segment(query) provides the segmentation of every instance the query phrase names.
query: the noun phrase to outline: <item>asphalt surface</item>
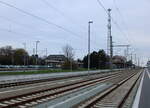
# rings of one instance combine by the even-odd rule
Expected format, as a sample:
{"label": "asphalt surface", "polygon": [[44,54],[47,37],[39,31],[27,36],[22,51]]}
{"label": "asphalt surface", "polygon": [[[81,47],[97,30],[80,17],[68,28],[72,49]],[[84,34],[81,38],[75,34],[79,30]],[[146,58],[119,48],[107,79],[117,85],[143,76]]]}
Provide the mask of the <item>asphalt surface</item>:
{"label": "asphalt surface", "polygon": [[150,70],[149,72],[147,68],[145,71],[143,82],[141,93],[140,98],[139,104],[139,108],[150,108]]}

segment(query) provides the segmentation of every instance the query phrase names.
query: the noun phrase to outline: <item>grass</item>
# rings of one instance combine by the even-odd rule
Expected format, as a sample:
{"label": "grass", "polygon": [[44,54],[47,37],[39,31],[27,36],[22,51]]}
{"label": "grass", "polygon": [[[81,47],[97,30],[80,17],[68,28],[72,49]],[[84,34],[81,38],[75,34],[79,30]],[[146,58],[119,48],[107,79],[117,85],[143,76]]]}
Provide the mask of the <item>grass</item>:
{"label": "grass", "polygon": [[[43,74],[50,73],[63,72],[71,72],[70,70],[64,70],[58,69],[60,70],[55,70],[49,69],[51,70],[43,70],[31,71],[27,71],[21,72],[23,71],[19,72],[0,72],[0,75],[25,75],[38,74]],[[82,71],[87,71],[87,69],[82,69],[84,68],[80,69],[74,70],[72,72]]]}

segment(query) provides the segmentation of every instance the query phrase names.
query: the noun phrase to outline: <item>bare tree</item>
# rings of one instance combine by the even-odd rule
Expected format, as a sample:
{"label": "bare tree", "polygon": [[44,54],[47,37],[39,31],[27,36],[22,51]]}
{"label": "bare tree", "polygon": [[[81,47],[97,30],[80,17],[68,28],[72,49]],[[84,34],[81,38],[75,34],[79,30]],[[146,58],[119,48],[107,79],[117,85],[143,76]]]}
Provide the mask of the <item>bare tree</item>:
{"label": "bare tree", "polygon": [[67,60],[66,60],[62,66],[62,69],[70,69],[72,72],[73,69],[77,69],[78,67],[75,61],[74,62],[74,57],[75,53],[73,49],[70,45],[66,44],[68,45],[65,45],[62,49],[65,56]]}
{"label": "bare tree", "polygon": [[67,59],[67,60],[72,61],[74,58],[75,53],[73,49],[70,45],[66,44],[68,45],[66,45],[62,48],[63,50],[63,52],[65,56]]}

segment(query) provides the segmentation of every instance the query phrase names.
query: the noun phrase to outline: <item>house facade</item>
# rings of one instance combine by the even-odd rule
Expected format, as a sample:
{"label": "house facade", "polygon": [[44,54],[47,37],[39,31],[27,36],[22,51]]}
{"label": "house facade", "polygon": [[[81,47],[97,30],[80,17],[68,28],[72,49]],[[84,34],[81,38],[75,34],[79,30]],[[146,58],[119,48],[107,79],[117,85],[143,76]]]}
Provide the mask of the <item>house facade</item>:
{"label": "house facade", "polygon": [[64,55],[49,55],[46,59],[45,61],[47,65],[48,65],[53,68],[61,68],[62,64],[65,62],[66,58]]}

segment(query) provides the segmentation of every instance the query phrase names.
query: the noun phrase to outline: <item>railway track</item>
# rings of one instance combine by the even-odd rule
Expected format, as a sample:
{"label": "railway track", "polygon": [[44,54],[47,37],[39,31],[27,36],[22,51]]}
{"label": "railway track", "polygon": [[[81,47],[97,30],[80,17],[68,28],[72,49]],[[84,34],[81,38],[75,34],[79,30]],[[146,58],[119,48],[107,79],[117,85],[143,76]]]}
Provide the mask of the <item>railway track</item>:
{"label": "railway track", "polygon": [[124,104],[128,98],[128,97],[132,91],[132,90],[138,81],[140,80],[141,72],[138,73],[134,75],[129,77],[122,81],[117,84],[115,84],[110,88],[101,93],[100,93],[93,97],[82,102],[77,105],[76,105],[72,108],[122,108]]}
{"label": "railway track", "polygon": [[[5,88],[11,87],[22,86],[22,85],[25,86],[23,85],[35,84],[45,82],[56,81],[60,81],[65,79],[69,79],[78,78],[85,77],[88,75],[86,74],[82,75],[72,75],[60,77],[52,78],[49,77],[45,78],[33,79],[25,79],[23,80],[19,79],[21,80],[9,81],[4,81],[0,82],[0,89]],[[103,72],[105,73],[91,73],[90,76],[94,76],[97,75],[95,76],[99,75],[103,75],[104,74],[108,75],[110,74]],[[115,72],[114,73],[114,74],[119,72],[117,71]]]}
{"label": "railway track", "polygon": [[82,81],[78,81],[73,83],[66,84],[59,86],[59,85],[54,87],[48,88],[48,87],[44,89],[38,90],[36,91],[32,89],[32,90],[27,93],[23,94],[19,94],[20,92],[19,90],[18,94],[11,96],[7,96],[2,93],[1,95],[3,95],[0,99],[0,108],[4,108],[17,107],[23,108],[30,107],[45,101],[51,100],[60,96],[62,96],[68,93],[74,92],[75,91],[79,89],[79,88],[83,88],[99,83],[115,82],[116,83],[121,81],[127,77],[132,76],[136,73],[134,72],[129,71],[127,72],[118,73],[108,76],[102,77],[90,79]]}

